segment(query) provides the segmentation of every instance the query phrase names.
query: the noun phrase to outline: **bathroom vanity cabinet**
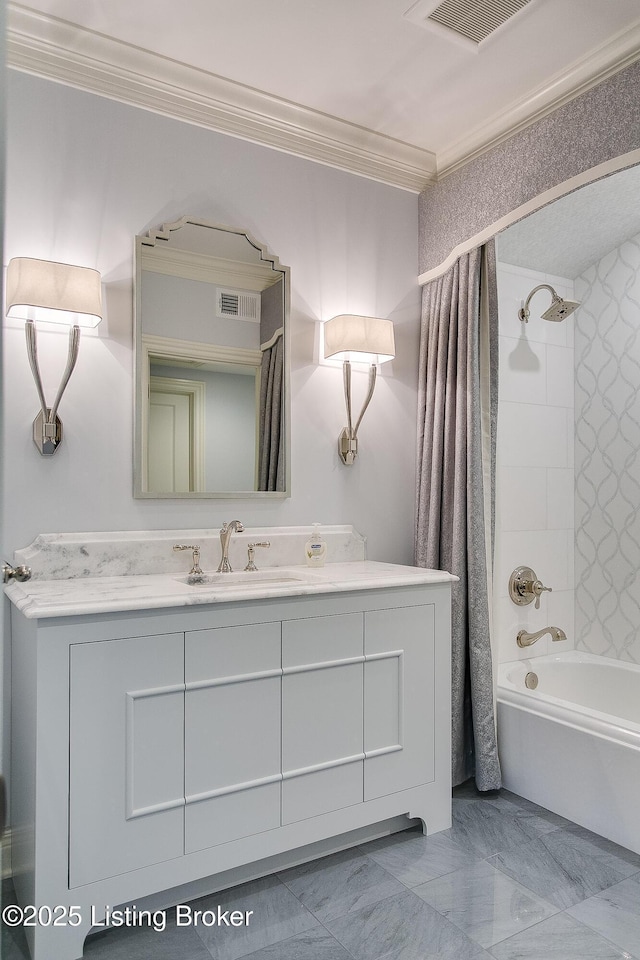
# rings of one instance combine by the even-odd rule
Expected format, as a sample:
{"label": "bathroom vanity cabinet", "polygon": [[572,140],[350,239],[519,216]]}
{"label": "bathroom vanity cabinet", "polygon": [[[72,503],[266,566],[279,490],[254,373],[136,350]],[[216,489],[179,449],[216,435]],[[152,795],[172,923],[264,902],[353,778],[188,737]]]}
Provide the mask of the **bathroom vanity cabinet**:
{"label": "bathroom vanity cabinet", "polygon": [[35,618],[13,609],[12,837],[15,884],[21,904],[77,906],[81,924],[30,929],[34,960],[77,960],[90,925],[110,907],[166,891],[162,906],[307,859],[376,834],[375,826],[400,815],[421,818],[428,833],[450,826],[450,582],[372,589],[105,614]]}

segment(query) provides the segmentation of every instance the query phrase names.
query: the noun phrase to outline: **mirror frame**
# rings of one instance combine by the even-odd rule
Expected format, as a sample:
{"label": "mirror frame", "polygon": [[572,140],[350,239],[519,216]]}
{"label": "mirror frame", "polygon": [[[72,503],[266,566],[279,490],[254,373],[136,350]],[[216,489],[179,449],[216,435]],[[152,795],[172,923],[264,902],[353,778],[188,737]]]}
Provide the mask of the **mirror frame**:
{"label": "mirror frame", "polygon": [[[280,263],[279,258],[253,237],[248,230],[190,216],[184,216],[178,220],[165,223],[135,238],[134,303],[134,447],[133,464],[134,498],[139,499],[253,499],[282,500],[291,496],[290,385],[290,268]],[[149,373],[148,350],[142,343],[142,306],[141,301],[143,248],[154,247],[158,241],[168,242],[172,233],[187,224],[216,230],[243,237],[259,252],[261,261],[283,275],[284,302],[283,307],[283,344],[284,354],[283,387],[284,395],[282,404],[285,459],[285,489],[281,491],[262,491],[254,490],[238,491],[156,492],[145,490],[146,458],[146,425],[147,421]],[[217,347],[212,345],[206,358],[246,365],[248,354],[254,352],[228,347]],[[183,341],[184,347],[179,350],[179,360],[202,359],[201,353],[189,349],[187,341]],[[171,349],[167,348],[166,356],[177,357],[173,343]],[[158,349],[154,348],[154,355],[162,355],[162,346],[158,343]]]}

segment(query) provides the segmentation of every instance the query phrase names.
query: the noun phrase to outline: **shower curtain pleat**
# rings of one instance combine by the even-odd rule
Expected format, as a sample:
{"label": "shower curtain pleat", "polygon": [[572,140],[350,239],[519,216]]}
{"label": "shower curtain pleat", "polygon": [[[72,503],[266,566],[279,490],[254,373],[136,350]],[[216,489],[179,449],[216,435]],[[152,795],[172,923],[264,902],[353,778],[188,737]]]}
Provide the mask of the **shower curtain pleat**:
{"label": "shower curtain pleat", "polygon": [[285,485],[283,410],[284,343],[284,338],[280,334],[269,348],[263,350],[260,385],[259,430],[259,454],[258,491],[284,491]]}
{"label": "shower curtain pleat", "polygon": [[497,302],[494,242],[461,257],[446,274],[424,287],[419,379],[416,563],[422,567],[446,569],[460,578],[452,590],[452,777],[454,786],[475,775],[477,788],[484,791],[501,787],[501,776],[497,750],[491,642],[491,590],[494,514],[495,443],[497,414]]}

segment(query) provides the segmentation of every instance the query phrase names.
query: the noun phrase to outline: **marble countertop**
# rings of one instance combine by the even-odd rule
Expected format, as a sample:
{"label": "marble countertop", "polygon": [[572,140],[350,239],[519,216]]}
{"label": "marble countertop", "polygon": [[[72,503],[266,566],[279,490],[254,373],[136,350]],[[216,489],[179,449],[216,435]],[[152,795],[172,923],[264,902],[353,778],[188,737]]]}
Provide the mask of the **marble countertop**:
{"label": "marble countertop", "polygon": [[29,619],[37,619],[199,605],[385,588],[410,585],[450,583],[458,579],[446,572],[372,561],[331,562],[321,569],[303,566],[269,567],[253,573],[211,574],[209,583],[189,585],[184,574],[162,574],[79,577],[71,579],[35,579],[24,583],[14,582],[5,587],[5,592],[15,606]]}

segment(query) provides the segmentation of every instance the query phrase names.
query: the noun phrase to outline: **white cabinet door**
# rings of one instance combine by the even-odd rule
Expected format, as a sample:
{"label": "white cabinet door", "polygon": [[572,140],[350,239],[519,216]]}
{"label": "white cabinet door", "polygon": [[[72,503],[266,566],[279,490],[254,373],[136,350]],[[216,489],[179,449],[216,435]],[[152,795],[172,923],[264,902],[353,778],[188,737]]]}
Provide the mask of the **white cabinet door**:
{"label": "white cabinet door", "polygon": [[282,625],[283,686],[282,691],[283,727],[282,742],[283,756],[282,823],[286,824],[363,802],[363,618],[361,613],[286,621]]}
{"label": "white cabinet door", "polygon": [[186,699],[185,706],[185,854],[243,837],[280,827],[281,738],[281,626],[278,622],[189,632],[185,638]]}
{"label": "white cabinet door", "polygon": [[70,764],[70,887],[79,886],[183,855],[184,776],[183,772],[184,662],[183,633],[71,645]]}
{"label": "white cabinet door", "polygon": [[364,674],[365,729],[364,734],[365,754],[364,799],[368,800],[434,781],[434,606],[426,605],[365,612],[365,648],[366,660]]}

